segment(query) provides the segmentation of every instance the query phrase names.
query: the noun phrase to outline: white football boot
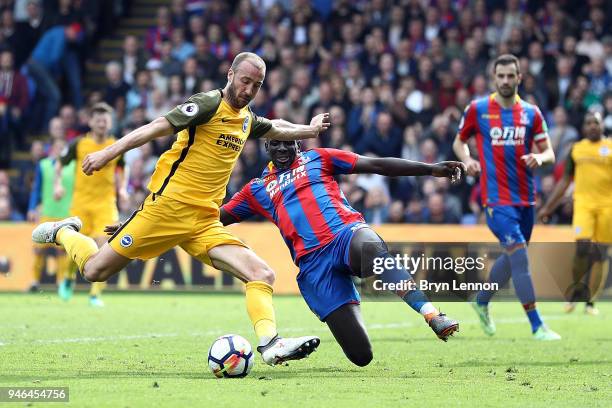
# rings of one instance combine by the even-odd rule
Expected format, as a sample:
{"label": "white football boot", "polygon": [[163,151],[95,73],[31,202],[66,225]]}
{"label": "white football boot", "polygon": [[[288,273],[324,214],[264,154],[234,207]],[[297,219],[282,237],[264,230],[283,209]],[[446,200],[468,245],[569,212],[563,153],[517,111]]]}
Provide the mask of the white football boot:
{"label": "white football boot", "polygon": [[33,242],[41,244],[50,243],[55,243],[56,235],[59,230],[64,227],[70,227],[77,231],[79,231],[82,227],[82,221],[77,217],[70,217],[63,220],[55,222],[45,222],[38,225],[32,232],[32,238]]}
{"label": "white football boot", "polygon": [[303,359],[316,350],[320,343],[320,339],[315,336],[307,336],[295,338],[282,338],[277,335],[266,345],[257,347],[257,350],[260,352],[265,363],[269,365],[273,365],[280,364],[286,361]]}

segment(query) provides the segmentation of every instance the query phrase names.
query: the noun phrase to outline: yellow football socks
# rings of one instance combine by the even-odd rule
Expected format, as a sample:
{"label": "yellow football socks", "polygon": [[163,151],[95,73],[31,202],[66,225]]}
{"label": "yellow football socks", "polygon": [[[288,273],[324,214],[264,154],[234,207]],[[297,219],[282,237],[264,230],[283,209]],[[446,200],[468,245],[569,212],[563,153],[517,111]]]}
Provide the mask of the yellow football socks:
{"label": "yellow football socks", "polygon": [[247,311],[252,322],[256,334],[262,343],[266,343],[277,335],[275,316],[272,299],[273,287],[262,281],[246,282],[246,297]]}
{"label": "yellow football socks", "polygon": [[69,280],[75,280],[78,267],[74,261],[66,256],[65,278]]}
{"label": "yellow football socks", "polygon": [[106,287],[106,282],[92,282],[90,291],[89,295],[93,297],[95,296],[99,296],[104,288]]}
{"label": "yellow football socks", "polygon": [[598,298],[605,286],[607,280],[608,272],[607,262],[603,262],[598,260],[594,262],[591,268],[590,280],[588,283],[590,296],[589,301],[594,302]]}
{"label": "yellow football socks", "polygon": [[42,272],[45,262],[45,257],[41,250],[41,253],[35,253],[34,255],[33,272],[33,278],[35,282],[40,282],[41,276],[42,276]]}
{"label": "yellow football socks", "polygon": [[89,258],[98,251],[97,243],[92,239],[68,227],[63,227],[57,233],[56,238],[56,242],[63,246],[70,258],[75,262],[82,274],[86,263]]}

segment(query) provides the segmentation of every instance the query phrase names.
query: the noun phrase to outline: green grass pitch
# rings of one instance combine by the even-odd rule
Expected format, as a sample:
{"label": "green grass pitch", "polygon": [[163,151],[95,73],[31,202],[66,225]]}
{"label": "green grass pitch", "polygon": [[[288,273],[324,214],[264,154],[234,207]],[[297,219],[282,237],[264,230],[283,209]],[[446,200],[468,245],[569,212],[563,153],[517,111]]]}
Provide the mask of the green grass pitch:
{"label": "green grass pitch", "polygon": [[498,335],[488,339],[480,330],[472,311],[467,304],[451,303],[440,305],[446,313],[461,320],[461,333],[446,344],[438,340],[418,315],[400,302],[377,303],[363,302],[362,309],[373,345],[374,361],[366,368],[358,368],[347,361],[324,324],[319,322],[299,297],[275,297],[278,326],[286,336],[317,334],[323,339],[319,350],[306,360],[279,367],[266,367],[257,353],[254,369],[246,379],[215,379],[208,370],[206,359],[208,347],[218,335],[239,333],[256,345],[241,295],[153,293],[110,293],[105,296],[107,308],[95,310],[88,306],[84,295],[79,294],[68,303],[62,303],[51,291],[37,294],[0,294],[0,386],[66,386],[70,388],[70,404],[48,403],[47,406],[104,407],[227,407],[277,407],[320,406],[348,407],[391,406],[511,406],[522,407],[609,406],[612,399],[612,303],[600,303],[601,316],[585,316],[580,306],[572,315],[564,315],[560,303],[540,303],[540,308],[549,326],[564,336],[560,342],[541,343],[531,340],[527,321],[518,302],[495,302],[492,311],[498,327]]}

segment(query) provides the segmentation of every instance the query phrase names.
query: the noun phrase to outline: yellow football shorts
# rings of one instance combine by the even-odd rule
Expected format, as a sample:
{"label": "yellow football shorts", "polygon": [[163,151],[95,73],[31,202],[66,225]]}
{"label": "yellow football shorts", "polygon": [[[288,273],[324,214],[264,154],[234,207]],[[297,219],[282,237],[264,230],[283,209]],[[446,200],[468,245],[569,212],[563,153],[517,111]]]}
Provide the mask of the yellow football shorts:
{"label": "yellow football shorts", "polygon": [[131,259],[148,259],[158,256],[174,247],[179,246],[192,256],[209,265],[213,265],[208,255],[209,250],[219,245],[230,244],[247,247],[247,245],[227,231],[219,220],[219,207],[200,207],[178,201],[171,198],[154,194],[150,194],[145,200],[143,204],[115,233],[109,240],[110,246],[119,254]]}
{"label": "yellow football shorts", "polygon": [[105,237],[104,228],[108,225],[116,224],[119,220],[117,207],[115,203],[111,202],[103,205],[93,205],[87,208],[80,206],[73,206],[70,211],[71,215],[79,217],[83,223],[80,233],[93,238],[100,237]]}
{"label": "yellow football shorts", "polygon": [[602,243],[612,243],[612,208],[595,208],[579,204],[575,204],[573,218],[573,226],[576,240],[586,239]]}

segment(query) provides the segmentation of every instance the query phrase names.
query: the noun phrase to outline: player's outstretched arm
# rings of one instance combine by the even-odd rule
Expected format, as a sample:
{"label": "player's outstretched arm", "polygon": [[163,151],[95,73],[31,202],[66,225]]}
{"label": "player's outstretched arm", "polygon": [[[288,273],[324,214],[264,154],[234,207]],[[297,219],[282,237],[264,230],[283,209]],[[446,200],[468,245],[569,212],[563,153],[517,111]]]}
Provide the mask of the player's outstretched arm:
{"label": "player's outstretched arm", "polygon": [[151,122],[134,130],[111,145],[104,149],[87,155],[83,161],[82,165],[82,169],[85,174],[90,175],[95,171],[99,170],[107,164],[111,160],[127,151],[140,146],[156,138],[171,135],[174,130],[169,121],[164,117],[159,117]]}
{"label": "player's outstretched arm", "polygon": [[328,112],[314,116],[309,125],[294,124],[284,120],[272,120],[272,127],[263,136],[264,138],[286,141],[305,139],[317,137],[320,133],[326,130],[330,127],[330,116]]}
{"label": "player's outstretched arm", "polygon": [[453,183],[458,182],[466,171],[466,167],[463,163],[455,161],[447,161],[431,164],[397,158],[373,158],[359,155],[352,173],[370,173],[393,177],[402,176],[417,176],[432,175],[436,177],[443,177],[450,178]]}

